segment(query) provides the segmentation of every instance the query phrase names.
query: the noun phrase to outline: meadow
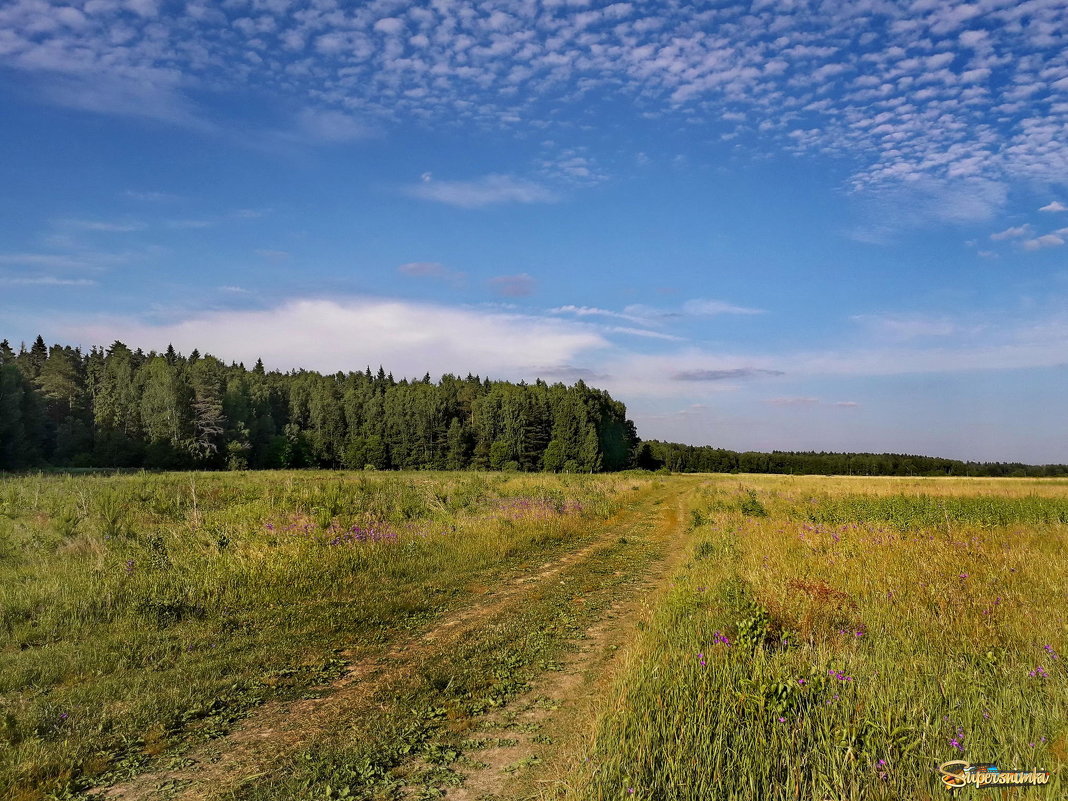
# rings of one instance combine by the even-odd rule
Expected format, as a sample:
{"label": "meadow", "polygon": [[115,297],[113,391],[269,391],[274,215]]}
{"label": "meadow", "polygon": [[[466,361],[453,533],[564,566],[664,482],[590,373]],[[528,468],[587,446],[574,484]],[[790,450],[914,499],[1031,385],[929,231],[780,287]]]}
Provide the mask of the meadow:
{"label": "meadow", "polygon": [[1068,749],[1068,484],[1062,481],[855,479],[725,476],[712,479],[693,501],[691,559],[662,599],[631,652],[602,714],[590,750],[564,796],[586,799],[924,799],[946,797],[936,766],[953,759],[996,764],[1003,770],[1047,770],[1051,783],[998,797],[1063,798]]}
{"label": "meadow", "polygon": [[[13,800],[86,798],[371,799],[839,799],[881,801],[946,797],[936,768],[951,759],[1052,773],[1049,784],[996,796],[1062,799],[1068,771],[1068,482],[1058,480],[841,478],[737,475],[665,476],[636,472],[594,475],[492,473],[283,472],[0,476],[0,798]],[[503,743],[511,761],[497,766],[493,750]],[[615,640],[596,633],[608,620]],[[577,666],[582,649],[601,649]]]}
{"label": "meadow", "polygon": [[422,626],[468,596],[473,576],[489,584],[533,558],[585,541],[590,520],[605,519],[640,480],[606,476],[543,477],[512,474],[281,473],[7,477],[0,479],[0,798],[65,797],[134,772],[178,741],[221,736],[249,710],[273,699],[297,696],[342,674],[349,659]]}

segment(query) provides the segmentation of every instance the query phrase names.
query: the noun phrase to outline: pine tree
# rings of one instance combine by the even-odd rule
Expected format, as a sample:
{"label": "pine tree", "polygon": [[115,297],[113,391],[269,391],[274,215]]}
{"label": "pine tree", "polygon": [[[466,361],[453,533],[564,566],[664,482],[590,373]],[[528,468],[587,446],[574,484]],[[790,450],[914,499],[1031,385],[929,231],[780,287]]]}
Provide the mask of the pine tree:
{"label": "pine tree", "polygon": [[469,444],[467,435],[459,418],[453,417],[447,433],[447,450],[445,467],[449,470],[460,470],[467,467],[469,458]]}

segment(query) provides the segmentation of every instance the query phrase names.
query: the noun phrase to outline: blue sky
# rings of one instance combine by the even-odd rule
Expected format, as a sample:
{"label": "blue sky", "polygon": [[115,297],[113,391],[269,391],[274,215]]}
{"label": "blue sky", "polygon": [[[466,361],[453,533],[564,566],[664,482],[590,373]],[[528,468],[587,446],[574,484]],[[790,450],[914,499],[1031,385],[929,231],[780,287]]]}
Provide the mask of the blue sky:
{"label": "blue sky", "polygon": [[550,2],[202,0],[7,0],[0,5],[0,336],[76,343],[207,349],[224,359],[332,371],[384,365],[398,376],[473,372],[508,379],[586,380],[625,401],[643,436],[736,448],[897,451],[989,460],[1068,461],[1068,262],[1068,0],[639,3],[556,0]]}

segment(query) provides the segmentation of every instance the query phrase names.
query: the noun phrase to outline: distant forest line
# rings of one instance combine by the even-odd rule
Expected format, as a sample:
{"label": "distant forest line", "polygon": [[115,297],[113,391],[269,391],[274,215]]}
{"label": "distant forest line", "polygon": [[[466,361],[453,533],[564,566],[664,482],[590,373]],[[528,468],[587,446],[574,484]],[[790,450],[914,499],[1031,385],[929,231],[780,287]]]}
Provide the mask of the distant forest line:
{"label": "distant forest line", "polygon": [[7,340],[0,342],[0,471],[52,468],[245,469],[305,468],[392,469],[486,469],[561,472],[597,472],[634,468],[683,472],[739,472],[804,474],[1068,476],[1068,467],[980,463],[893,454],[741,453],[712,447],[640,440],[623,403],[579,380],[574,385],[495,381],[472,375],[397,381],[386,370],[323,374],[313,371],[266,371],[260,359],[251,370],[238,363],[227,364],[209,355],[133,350],[121,342],[88,350],[46,343],[40,338],[14,352]]}
{"label": "distant forest line", "polygon": [[678,472],[756,473],[811,475],[1000,477],[1068,477],[1068,464],[1032,465],[1020,463],[974,462],[924,456],[886,453],[783,452],[740,452],[707,446],[695,446],[651,440],[642,443],[645,465],[654,469],[661,467]]}

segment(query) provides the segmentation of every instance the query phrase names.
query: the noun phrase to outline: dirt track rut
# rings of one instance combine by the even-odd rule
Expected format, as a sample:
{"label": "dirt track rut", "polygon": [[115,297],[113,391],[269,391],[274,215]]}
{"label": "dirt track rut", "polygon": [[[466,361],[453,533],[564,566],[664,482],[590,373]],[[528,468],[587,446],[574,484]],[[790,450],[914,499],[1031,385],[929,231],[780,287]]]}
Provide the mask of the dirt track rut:
{"label": "dirt track rut", "polygon": [[[226,736],[197,746],[183,756],[182,767],[149,771],[128,781],[99,790],[95,797],[125,801],[188,800],[225,797],[242,785],[257,778],[293,752],[316,742],[326,733],[342,729],[376,701],[375,696],[431,654],[442,651],[465,636],[477,636],[482,627],[519,606],[562,572],[575,569],[625,536],[650,536],[658,555],[639,592],[620,600],[585,632],[582,647],[566,661],[562,670],[543,674],[532,691],[514,704],[526,735],[516,746],[474,754],[484,767],[467,771],[464,786],[447,790],[447,798],[472,799],[495,797],[516,778],[514,764],[532,753],[535,730],[553,716],[552,707],[575,702],[576,697],[589,698],[609,670],[612,654],[624,646],[643,608],[643,595],[662,581],[680,548],[675,548],[684,532],[680,517],[686,490],[675,485],[644,496],[640,505],[626,508],[600,525],[596,540],[575,551],[566,553],[502,584],[495,592],[481,596],[417,634],[407,636],[383,652],[352,661],[343,677],[320,689],[321,696],[285,702],[271,702],[258,709]],[[501,715],[491,715],[480,721],[482,729],[503,725]]]}

